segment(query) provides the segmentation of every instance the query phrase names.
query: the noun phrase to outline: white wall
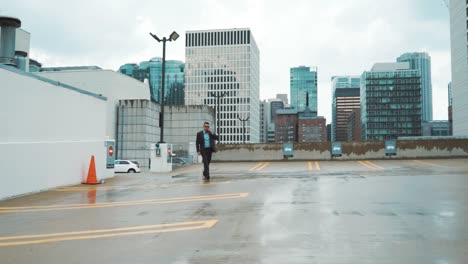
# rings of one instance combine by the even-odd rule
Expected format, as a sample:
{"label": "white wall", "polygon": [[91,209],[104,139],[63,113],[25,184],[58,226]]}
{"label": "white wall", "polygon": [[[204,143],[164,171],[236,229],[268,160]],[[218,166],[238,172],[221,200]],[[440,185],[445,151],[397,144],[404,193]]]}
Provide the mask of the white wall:
{"label": "white wall", "polygon": [[135,79],[111,70],[79,70],[75,71],[40,72],[34,74],[71,85],[79,87],[90,92],[102,95],[108,98],[106,129],[106,135],[111,139],[115,139],[116,133],[117,116],[119,100],[136,99],[150,99],[150,91],[148,85],[141,82]]}
{"label": "white wall", "polygon": [[467,14],[466,12],[468,5],[465,0],[450,0],[451,48],[452,76],[453,112],[453,131],[454,135],[468,135],[468,83],[468,53],[467,49],[468,45],[467,36]]}
{"label": "white wall", "polygon": [[214,133],[214,109],[208,106],[166,106],[164,116],[165,121],[164,126],[164,141],[176,145],[182,145],[188,148],[189,142],[196,142],[196,134],[203,129],[203,123],[207,121],[211,123],[212,130]]}
{"label": "white wall", "polygon": [[107,102],[102,99],[49,83],[18,72],[13,70],[8,70],[2,65],[0,73],[2,101],[0,105],[0,167],[3,171],[0,175],[0,199],[48,189],[60,186],[80,183],[86,177],[91,155],[95,155],[98,180],[106,177],[106,149],[104,145],[105,135],[106,106]]}
{"label": "white wall", "polygon": [[2,182],[0,186],[0,199],[25,194],[46,190],[62,186],[79,184],[85,180],[87,176],[91,155],[95,155],[96,169],[98,180],[108,178],[106,170],[106,149],[102,140],[100,141],[87,141],[39,142],[20,142],[10,143],[0,142],[0,162],[2,170],[0,177]]}

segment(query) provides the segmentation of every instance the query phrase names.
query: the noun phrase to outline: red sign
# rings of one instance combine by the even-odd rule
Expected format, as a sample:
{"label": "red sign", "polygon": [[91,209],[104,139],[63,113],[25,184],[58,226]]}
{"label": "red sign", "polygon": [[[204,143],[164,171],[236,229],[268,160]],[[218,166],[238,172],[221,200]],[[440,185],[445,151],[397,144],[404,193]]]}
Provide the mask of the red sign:
{"label": "red sign", "polygon": [[112,146],[109,146],[108,150],[108,154],[111,158],[113,155],[114,151]]}

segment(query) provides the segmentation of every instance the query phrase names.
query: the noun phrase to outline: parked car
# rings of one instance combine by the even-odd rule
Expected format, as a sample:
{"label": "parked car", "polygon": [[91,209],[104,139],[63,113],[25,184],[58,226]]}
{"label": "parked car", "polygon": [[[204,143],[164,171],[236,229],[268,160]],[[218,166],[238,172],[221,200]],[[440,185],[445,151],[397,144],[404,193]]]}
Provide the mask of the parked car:
{"label": "parked car", "polygon": [[115,172],[118,173],[140,173],[141,171],[140,166],[137,161],[123,160],[115,160],[114,165],[115,163]]}
{"label": "parked car", "polygon": [[174,158],[172,158],[172,163],[174,164],[178,164],[183,165],[187,163],[187,162],[184,158],[178,157]]}

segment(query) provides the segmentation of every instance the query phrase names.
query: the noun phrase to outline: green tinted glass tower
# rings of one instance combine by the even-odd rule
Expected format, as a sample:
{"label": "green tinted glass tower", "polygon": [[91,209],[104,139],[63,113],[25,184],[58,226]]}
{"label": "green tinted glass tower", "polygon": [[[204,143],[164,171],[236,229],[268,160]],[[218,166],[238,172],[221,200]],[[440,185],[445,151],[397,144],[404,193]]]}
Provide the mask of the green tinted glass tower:
{"label": "green tinted glass tower", "polygon": [[[142,81],[148,79],[152,97],[156,102],[160,101],[161,90],[162,60],[161,58],[154,58],[148,61],[142,61],[139,65],[130,63],[123,65],[119,68],[119,72],[139,80]],[[185,65],[182,61],[170,60],[166,60],[165,83],[165,105],[185,105],[185,81],[184,83],[185,75]]]}
{"label": "green tinted glass tower", "polygon": [[309,109],[313,112],[317,113],[317,68],[312,68],[304,66],[296,67],[290,69],[290,83],[291,105],[292,108],[300,110],[304,110],[306,107],[306,102],[307,92],[309,95]]}
{"label": "green tinted glass tower", "polygon": [[424,52],[415,52],[411,53],[406,53],[397,58],[397,62],[408,62],[411,70],[419,70],[421,75],[421,85],[422,107],[422,115],[423,121],[429,121],[433,120],[432,94],[431,68],[431,58],[428,53]]}

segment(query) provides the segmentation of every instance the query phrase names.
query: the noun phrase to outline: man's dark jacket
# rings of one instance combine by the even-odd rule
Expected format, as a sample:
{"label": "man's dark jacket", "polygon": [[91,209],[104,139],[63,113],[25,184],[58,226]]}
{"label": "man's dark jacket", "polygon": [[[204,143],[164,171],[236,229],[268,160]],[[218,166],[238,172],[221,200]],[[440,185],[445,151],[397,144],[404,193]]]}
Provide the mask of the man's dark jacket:
{"label": "man's dark jacket", "polygon": [[[204,131],[201,131],[197,133],[196,142],[196,146],[197,152],[199,152],[203,149],[204,149],[205,144],[204,137]],[[210,136],[210,146],[214,152],[216,151],[215,144],[215,140],[219,140],[219,136],[212,133],[208,132]]]}

